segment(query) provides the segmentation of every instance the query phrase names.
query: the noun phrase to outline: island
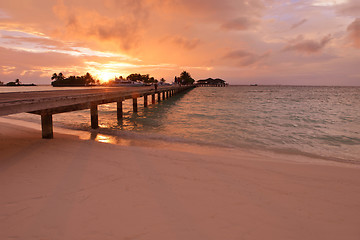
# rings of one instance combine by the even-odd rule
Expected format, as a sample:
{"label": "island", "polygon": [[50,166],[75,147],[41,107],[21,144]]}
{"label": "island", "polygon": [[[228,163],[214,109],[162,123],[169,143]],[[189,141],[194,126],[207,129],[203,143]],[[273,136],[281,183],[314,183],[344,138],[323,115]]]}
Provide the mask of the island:
{"label": "island", "polygon": [[10,87],[15,86],[37,86],[33,83],[27,84],[21,83],[19,79],[16,79],[16,80],[12,82],[12,81],[9,82],[5,84],[1,81],[0,82],[0,86],[12,86]]}

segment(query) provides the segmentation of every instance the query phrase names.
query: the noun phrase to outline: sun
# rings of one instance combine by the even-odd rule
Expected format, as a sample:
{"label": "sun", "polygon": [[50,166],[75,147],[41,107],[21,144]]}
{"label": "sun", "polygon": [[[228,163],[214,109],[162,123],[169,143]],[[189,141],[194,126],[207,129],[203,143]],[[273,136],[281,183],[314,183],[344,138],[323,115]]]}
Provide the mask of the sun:
{"label": "sun", "polygon": [[110,80],[115,78],[115,74],[111,72],[101,71],[100,70],[97,74],[96,73],[97,77],[100,81],[104,83],[104,82],[108,82]]}

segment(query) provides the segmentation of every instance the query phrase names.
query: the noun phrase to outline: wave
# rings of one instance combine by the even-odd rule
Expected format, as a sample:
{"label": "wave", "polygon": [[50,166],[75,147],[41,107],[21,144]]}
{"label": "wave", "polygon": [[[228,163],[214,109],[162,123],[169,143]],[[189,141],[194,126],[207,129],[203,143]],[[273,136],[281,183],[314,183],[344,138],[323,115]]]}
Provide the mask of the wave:
{"label": "wave", "polygon": [[216,143],[208,141],[203,141],[199,140],[161,134],[157,133],[141,132],[126,131],[122,130],[110,129],[103,128],[95,131],[99,132],[98,133],[126,139],[145,141],[160,141],[164,143],[174,143],[203,146],[211,147],[224,148],[224,152],[227,149],[238,149],[243,151],[262,152],[272,152],[276,154],[296,155],[301,156],[317,159],[331,161],[341,163],[360,165],[360,159],[354,159],[337,157],[322,155],[304,151],[294,148],[278,148],[270,146],[265,146],[258,144],[245,144],[234,144]]}

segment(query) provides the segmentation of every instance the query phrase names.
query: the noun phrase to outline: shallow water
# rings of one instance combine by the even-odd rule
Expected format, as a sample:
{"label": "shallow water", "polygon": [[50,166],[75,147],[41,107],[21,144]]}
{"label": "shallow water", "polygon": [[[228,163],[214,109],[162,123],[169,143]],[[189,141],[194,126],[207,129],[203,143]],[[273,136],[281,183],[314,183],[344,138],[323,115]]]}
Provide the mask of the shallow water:
{"label": "shallow water", "polygon": [[[304,87],[282,86],[232,86],[224,88],[197,88],[185,94],[181,94],[155,105],[150,105],[147,109],[142,108],[143,99],[139,99],[139,113],[132,113],[132,101],[124,101],[124,120],[118,124],[116,117],[116,104],[108,104],[100,106],[99,113],[100,132],[115,136],[142,139],[153,139],[194,144],[206,144],[255,150],[265,150],[318,157],[340,161],[353,162],[360,162],[360,87]],[[54,124],[66,128],[86,130],[90,129],[89,110],[54,115]],[[28,114],[18,114],[11,117],[39,121],[39,117]]]}

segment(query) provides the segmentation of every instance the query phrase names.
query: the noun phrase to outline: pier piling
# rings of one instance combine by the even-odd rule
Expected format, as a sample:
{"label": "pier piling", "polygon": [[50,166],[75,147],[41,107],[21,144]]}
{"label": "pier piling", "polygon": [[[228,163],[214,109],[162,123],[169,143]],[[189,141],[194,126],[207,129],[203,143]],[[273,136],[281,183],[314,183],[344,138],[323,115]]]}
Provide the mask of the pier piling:
{"label": "pier piling", "polygon": [[41,118],[42,134],[42,138],[45,139],[52,139],[53,137],[53,129],[52,114],[45,113],[41,113]]}
{"label": "pier piling", "polygon": [[137,99],[135,96],[133,99],[133,110],[134,114],[136,112],[138,112],[137,103]]}
{"label": "pier piling", "polygon": [[90,108],[91,120],[91,127],[92,129],[96,129],[99,128],[98,123],[98,105],[92,103]]}
{"label": "pier piling", "polygon": [[147,107],[148,105],[148,96],[146,93],[144,96],[144,107]]}
{"label": "pier piling", "polygon": [[90,89],[55,91],[40,91],[35,93],[31,92],[11,93],[0,93],[0,116],[2,116],[24,112],[39,115],[41,116],[42,138],[47,139],[53,138],[53,119],[51,115],[87,109],[90,109],[91,124],[91,128],[95,129],[99,128],[98,109],[98,105],[117,102],[117,118],[119,123],[122,124],[123,114],[123,101],[129,99],[133,99],[133,113],[138,112],[137,98],[144,97],[144,108],[149,105],[148,96],[151,95],[152,104],[156,104],[156,95],[157,93],[158,103],[176,94],[196,87],[193,85],[191,86],[161,86],[155,92],[153,88],[147,87],[125,89],[119,88]]}
{"label": "pier piling", "polygon": [[123,100],[121,99],[117,101],[117,119],[119,123],[123,118]]}

